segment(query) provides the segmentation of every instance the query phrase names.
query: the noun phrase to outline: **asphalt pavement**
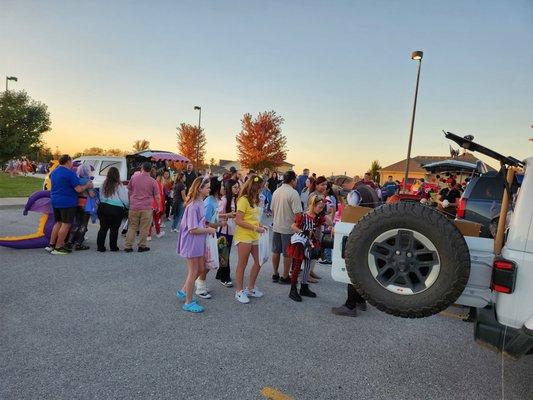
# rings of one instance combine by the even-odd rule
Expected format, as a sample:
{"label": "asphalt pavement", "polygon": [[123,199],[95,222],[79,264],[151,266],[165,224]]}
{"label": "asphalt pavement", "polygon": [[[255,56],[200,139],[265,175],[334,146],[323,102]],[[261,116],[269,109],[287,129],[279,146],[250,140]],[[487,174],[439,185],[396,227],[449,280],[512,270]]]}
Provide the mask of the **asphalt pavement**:
{"label": "asphalt pavement", "polygon": [[[342,304],[345,298],[345,286],[332,281],[327,267],[320,266],[317,273],[324,278],[313,287],[319,296],[297,304],[288,299],[288,287],[270,283],[271,266],[265,265],[257,283],[266,296],[244,306],[233,299],[233,290],[221,286],[211,273],[207,280],[214,298],[200,302],[208,308],[203,315],[187,314],[179,308],[175,295],[186,274],[185,263],[175,254],[176,238],[166,227],[167,235],[150,243],[152,251],[145,253],[98,253],[94,250],[97,225],[90,225],[87,242],[93,249],[66,256],[52,256],[41,249],[25,250],[0,249],[0,399],[264,399],[262,393],[272,392],[275,399],[499,399],[503,398],[521,400],[533,398],[533,364],[531,358],[512,363],[473,343],[473,324],[440,315],[420,320],[395,318],[370,308],[355,319],[331,315],[330,308]],[[18,209],[0,210],[0,236],[30,233],[36,228],[38,215],[23,217]]]}

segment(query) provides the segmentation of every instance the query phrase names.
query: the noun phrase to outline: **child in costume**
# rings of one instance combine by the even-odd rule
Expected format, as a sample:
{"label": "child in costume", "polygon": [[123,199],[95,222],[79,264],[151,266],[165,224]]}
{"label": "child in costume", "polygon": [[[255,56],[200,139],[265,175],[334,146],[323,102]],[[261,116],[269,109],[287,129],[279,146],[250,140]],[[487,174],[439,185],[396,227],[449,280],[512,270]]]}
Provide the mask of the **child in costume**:
{"label": "child in costume", "polygon": [[[308,204],[308,210],[304,213],[297,216],[291,228],[294,233],[291,238],[291,243],[288,247],[287,254],[293,260],[291,276],[291,287],[289,296],[293,301],[302,302],[302,296],[311,297],[316,297],[316,293],[309,289],[308,279],[311,272],[311,261],[319,258],[320,252],[320,232],[323,225],[327,225],[332,226],[331,218],[323,213],[325,205],[322,197],[315,194],[309,197]],[[298,292],[297,283],[302,265],[303,263],[303,272],[301,278],[300,292]]]}

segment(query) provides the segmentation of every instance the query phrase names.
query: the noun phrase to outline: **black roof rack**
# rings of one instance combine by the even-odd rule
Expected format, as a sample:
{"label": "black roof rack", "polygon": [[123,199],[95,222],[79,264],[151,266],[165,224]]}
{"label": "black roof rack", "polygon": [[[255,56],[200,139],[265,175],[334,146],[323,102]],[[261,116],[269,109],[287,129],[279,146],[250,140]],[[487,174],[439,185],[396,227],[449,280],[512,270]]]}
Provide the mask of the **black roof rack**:
{"label": "black roof rack", "polygon": [[462,137],[459,136],[450,132],[443,131],[446,138],[453,141],[463,148],[470,151],[475,151],[494,159],[505,165],[517,167],[524,167],[524,163],[511,156],[504,156],[473,141],[473,136],[469,135]]}

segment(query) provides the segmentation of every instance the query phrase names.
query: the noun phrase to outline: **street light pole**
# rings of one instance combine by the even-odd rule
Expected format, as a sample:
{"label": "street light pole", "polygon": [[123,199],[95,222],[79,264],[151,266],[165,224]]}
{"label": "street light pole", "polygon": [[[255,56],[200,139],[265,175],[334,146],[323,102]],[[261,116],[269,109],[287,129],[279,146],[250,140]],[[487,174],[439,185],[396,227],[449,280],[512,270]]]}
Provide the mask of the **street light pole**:
{"label": "street light pole", "polygon": [[196,167],[198,170],[199,172],[199,155],[200,145],[199,141],[201,129],[201,112],[202,110],[200,106],[194,106],[194,110],[198,110],[199,112],[198,129],[198,133],[196,153]]}
{"label": "street light pole", "polygon": [[419,61],[418,68],[416,84],[414,101],[411,122],[410,128],[410,132],[407,156],[406,163],[403,190],[404,193],[407,193],[407,186],[409,170],[409,166],[411,155],[412,142],[416,110],[419,84],[420,73],[421,67],[421,63],[423,56],[423,51],[414,51],[411,56],[411,59]]}

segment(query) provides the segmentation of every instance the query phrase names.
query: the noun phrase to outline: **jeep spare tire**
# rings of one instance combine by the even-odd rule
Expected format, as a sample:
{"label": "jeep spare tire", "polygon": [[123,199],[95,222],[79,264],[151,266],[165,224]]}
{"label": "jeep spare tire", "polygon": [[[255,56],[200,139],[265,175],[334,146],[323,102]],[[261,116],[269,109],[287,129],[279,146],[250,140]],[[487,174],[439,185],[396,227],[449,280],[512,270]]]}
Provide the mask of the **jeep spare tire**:
{"label": "jeep spare tire", "polygon": [[399,202],[394,204],[387,204],[373,210],[358,221],[348,238],[346,248],[346,267],[352,283],[363,297],[380,310],[396,316],[411,318],[425,317],[438,313],[454,303],[463,291],[468,281],[470,270],[470,257],[468,248],[464,238],[454,224],[439,212],[427,206],[411,202]]}

